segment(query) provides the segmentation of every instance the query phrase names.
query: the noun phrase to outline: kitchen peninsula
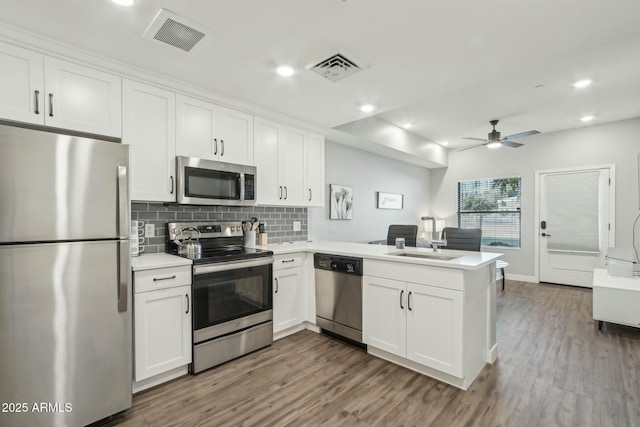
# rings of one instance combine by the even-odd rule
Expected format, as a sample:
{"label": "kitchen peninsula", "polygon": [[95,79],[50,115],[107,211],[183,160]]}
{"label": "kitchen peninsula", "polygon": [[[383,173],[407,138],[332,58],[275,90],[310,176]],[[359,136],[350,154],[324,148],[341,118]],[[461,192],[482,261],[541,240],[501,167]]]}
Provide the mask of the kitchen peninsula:
{"label": "kitchen peninsula", "polygon": [[[487,363],[493,363],[497,356],[496,331],[495,262],[502,254],[447,250],[439,252],[424,248],[407,248],[399,250],[392,246],[330,241],[308,242],[275,244],[262,247],[273,251],[276,258],[274,271],[280,263],[286,263],[298,256],[305,257],[301,282],[305,289],[302,293],[306,314],[302,316],[310,323],[314,323],[315,313],[313,270],[313,253],[320,253],[363,258],[363,340],[371,354],[466,390]],[[277,312],[276,301],[273,312]]]}

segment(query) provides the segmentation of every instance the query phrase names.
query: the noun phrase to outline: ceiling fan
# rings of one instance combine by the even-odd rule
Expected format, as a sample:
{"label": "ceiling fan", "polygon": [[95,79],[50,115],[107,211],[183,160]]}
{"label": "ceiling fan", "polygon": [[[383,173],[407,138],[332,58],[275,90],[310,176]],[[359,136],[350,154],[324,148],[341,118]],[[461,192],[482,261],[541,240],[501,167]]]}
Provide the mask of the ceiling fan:
{"label": "ceiling fan", "polygon": [[501,133],[495,130],[495,128],[499,121],[496,119],[489,122],[493,126],[493,130],[488,135],[487,139],[465,137],[461,139],[483,141],[483,143],[478,145],[473,146],[460,149],[457,151],[462,151],[481,146],[486,146],[489,148],[496,148],[503,146],[513,148],[517,148],[525,144],[512,141],[511,140],[521,138],[541,133],[536,130],[532,130],[501,137]]}

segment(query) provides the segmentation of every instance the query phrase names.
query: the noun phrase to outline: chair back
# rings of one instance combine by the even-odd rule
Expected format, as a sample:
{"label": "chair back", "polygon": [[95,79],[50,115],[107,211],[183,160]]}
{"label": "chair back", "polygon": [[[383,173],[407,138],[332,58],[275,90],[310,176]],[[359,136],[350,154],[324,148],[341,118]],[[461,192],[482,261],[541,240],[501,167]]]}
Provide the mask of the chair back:
{"label": "chair back", "polygon": [[481,244],[482,230],[478,228],[469,229],[446,227],[442,231],[442,238],[447,241],[447,245],[442,247],[445,249],[464,250],[471,251],[480,251]]}
{"label": "chair back", "polygon": [[405,239],[405,246],[416,247],[417,239],[418,225],[390,225],[388,230],[387,241],[387,245],[395,245],[395,239],[400,237]]}

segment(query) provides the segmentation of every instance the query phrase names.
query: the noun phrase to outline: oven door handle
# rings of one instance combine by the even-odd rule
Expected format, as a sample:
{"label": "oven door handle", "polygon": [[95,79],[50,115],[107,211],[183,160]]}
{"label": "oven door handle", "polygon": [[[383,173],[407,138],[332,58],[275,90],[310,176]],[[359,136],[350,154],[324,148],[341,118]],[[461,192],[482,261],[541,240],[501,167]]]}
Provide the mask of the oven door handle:
{"label": "oven door handle", "polygon": [[193,274],[196,275],[219,272],[233,270],[241,268],[257,267],[259,266],[268,265],[273,263],[273,257],[269,257],[265,258],[260,258],[259,260],[251,261],[243,260],[226,262],[218,264],[208,265],[198,265],[193,267]]}

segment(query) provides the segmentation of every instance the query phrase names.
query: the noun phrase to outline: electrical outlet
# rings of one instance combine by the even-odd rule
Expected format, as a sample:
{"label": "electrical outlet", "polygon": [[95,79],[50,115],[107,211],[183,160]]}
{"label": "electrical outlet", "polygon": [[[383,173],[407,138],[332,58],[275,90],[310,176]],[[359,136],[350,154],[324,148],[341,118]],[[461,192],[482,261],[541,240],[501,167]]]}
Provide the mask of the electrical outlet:
{"label": "electrical outlet", "polygon": [[147,238],[156,236],[155,235],[155,225],[153,224],[148,224],[145,224],[145,235]]}
{"label": "electrical outlet", "polygon": [[301,231],[301,222],[299,221],[293,221],[293,231]]}

